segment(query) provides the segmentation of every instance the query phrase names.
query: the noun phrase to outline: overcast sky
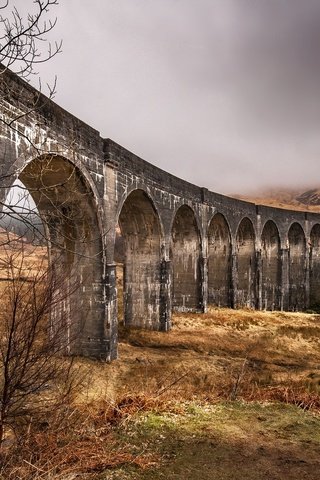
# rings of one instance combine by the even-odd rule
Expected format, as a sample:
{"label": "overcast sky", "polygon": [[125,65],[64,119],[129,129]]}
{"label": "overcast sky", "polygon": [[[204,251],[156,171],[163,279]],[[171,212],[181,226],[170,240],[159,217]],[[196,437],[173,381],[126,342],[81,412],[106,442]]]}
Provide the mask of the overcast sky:
{"label": "overcast sky", "polygon": [[[57,73],[58,79],[56,102],[98,130],[103,137],[109,137],[148,161],[191,182],[222,193],[234,193],[272,186],[320,186],[320,0],[60,0],[60,5],[51,9],[51,15],[59,17],[54,37],[63,39],[63,52],[41,68],[42,80],[50,82]],[[10,1],[18,6],[26,5],[26,0]]]}

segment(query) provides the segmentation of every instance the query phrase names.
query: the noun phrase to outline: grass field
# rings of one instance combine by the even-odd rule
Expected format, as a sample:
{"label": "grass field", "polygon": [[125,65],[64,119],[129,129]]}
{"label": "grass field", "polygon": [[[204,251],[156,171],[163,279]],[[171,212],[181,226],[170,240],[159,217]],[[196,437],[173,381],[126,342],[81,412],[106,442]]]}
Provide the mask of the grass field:
{"label": "grass field", "polygon": [[[79,359],[85,379],[90,375],[90,381],[83,393],[82,402],[100,406],[112,425],[110,433],[116,447],[113,459],[124,450],[133,457],[121,464],[121,455],[119,463],[98,473],[89,473],[80,478],[97,479],[230,479],[308,479],[315,480],[319,478],[320,418],[320,366],[320,315],[274,312],[236,311],[212,308],[206,315],[179,314],[173,316],[173,330],[167,333],[120,329],[119,360],[109,365]],[[116,420],[110,413],[110,405],[116,410]]]}
{"label": "grass field", "polygon": [[17,278],[22,277],[30,280],[33,278],[41,276],[41,272],[45,271],[47,267],[47,255],[48,257],[47,247],[35,246],[18,237],[14,234],[0,229],[0,287],[13,277]]}
{"label": "grass field", "polygon": [[[318,480],[320,468],[320,315],[313,314],[221,309],[211,307],[206,314],[173,314],[172,331],[165,333],[126,328],[122,323],[119,327],[119,359],[109,364],[82,358],[75,359],[73,369],[76,380],[74,388],[64,404],[28,418],[27,436],[21,445],[11,440],[4,448],[4,460],[0,470],[0,479],[45,480],[158,480],[162,479],[205,480],[304,480]],[[30,252],[28,268],[31,275],[38,259],[45,260],[45,249],[36,253]],[[51,391],[59,390],[59,385],[50,385]]]}

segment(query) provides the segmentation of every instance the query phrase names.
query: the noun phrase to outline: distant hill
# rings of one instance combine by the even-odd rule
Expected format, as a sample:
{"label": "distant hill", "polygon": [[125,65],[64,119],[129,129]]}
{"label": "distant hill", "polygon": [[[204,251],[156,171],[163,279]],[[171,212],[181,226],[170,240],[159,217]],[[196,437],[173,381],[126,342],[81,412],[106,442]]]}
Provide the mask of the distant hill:
{"label": "distant hill", "polygon": [[307,211],[316,212],[320,212],[320,189],[315,188],[311,189],[292,189],[281,188],[277,189],[269,189],[258,193],[246,194],[237,194],[232,196],[237,198],[255,203],[259,205],[266,205],[274,207]]}
{"label": "distant hill", "polygon": [[309,205],[318,206],[320,209],[320,189],[313,189],[305,192],[299,195],[297,198],[298,201],[305,205]]}

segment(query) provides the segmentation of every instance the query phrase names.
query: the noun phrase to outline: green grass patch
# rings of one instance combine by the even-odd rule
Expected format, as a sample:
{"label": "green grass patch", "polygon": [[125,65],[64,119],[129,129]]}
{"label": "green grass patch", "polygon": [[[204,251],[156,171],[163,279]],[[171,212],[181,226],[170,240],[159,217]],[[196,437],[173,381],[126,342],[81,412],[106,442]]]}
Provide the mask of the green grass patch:
{"label": "green grass patch", "polygon": [[[238,402],[203,404],[192,402],[179,405],[179,412],[145,412],[132,419],[126,430],[126,441],[130,440],[133,450],[156,453],[160,459],[160,464],[142,471],[135,468],[126,469],[124,479],[137,480],[183,479],[188,480],[245,480],[280,479],[293,480],[300,479],[317,480],[320,464],[318,458],[320,443],[320,417],[293,406],[274,403],[266,404]],[[101,478],[119,478],[106,476]]]}

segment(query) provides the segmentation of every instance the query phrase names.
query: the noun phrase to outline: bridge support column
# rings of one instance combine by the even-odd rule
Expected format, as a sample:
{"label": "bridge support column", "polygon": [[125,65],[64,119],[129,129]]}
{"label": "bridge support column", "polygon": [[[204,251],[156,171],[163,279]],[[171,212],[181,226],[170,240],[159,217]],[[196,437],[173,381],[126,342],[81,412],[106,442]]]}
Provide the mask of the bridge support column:
{"label": "bridge support column", "polygon": [[205,313],[207,312],[208,296],[208,258],[201,255],[200,255],[199,259],[200,273],[200,279],[199,277],[200,284],[199,307],[200,312]]}
{"label": "bridge support column", "polygon": [[288,310],[289,306],[289,248],[285,248],[280,250],[281,266],[281,298],[280,302],[281,310]]}
{"label": "bridge support column", "polygon": [[117,358],[118,333],[117,324],[118,326],[117,317],[117,300],[116,277],[116,264],[107,264],[105,268],[105,319],[103,336],[106,347],[106,360],[110,361]]}
{"label": "bridge support column", "polygon": [[238,265],[236,252],[233,251],[231,257],[231,278],[230,299],[230,307],[233,308],[237,308],[237,294],[238,274],[237,265]]}
{"label": "bridge support column", "polygon": [[256,295],[256,299],[255,303],[258,310],[262,310],[262,259],[261,250],[260,250],[256,252],[256,277],[255,275],[256,281],[255,289]]}
{"label": "bridge support column", "polygon": [[305,267],[306,268],[305,275],[305,308],[308,308],[310,305],[310,257],[311,255],[310,250],[311,252],[310,244],[307,244],[306,248],[306,252]]}
{"label": "bridge support column", "polygon": [[160,283],[160,306],[159,317],[160,323],[159,327],[160,331],[166,331],[170,330],[171,326],[172,300],[171,296],[172,294],[171,283],[172,285],[172,268],[171,261],[162,259],[160,267]]}

